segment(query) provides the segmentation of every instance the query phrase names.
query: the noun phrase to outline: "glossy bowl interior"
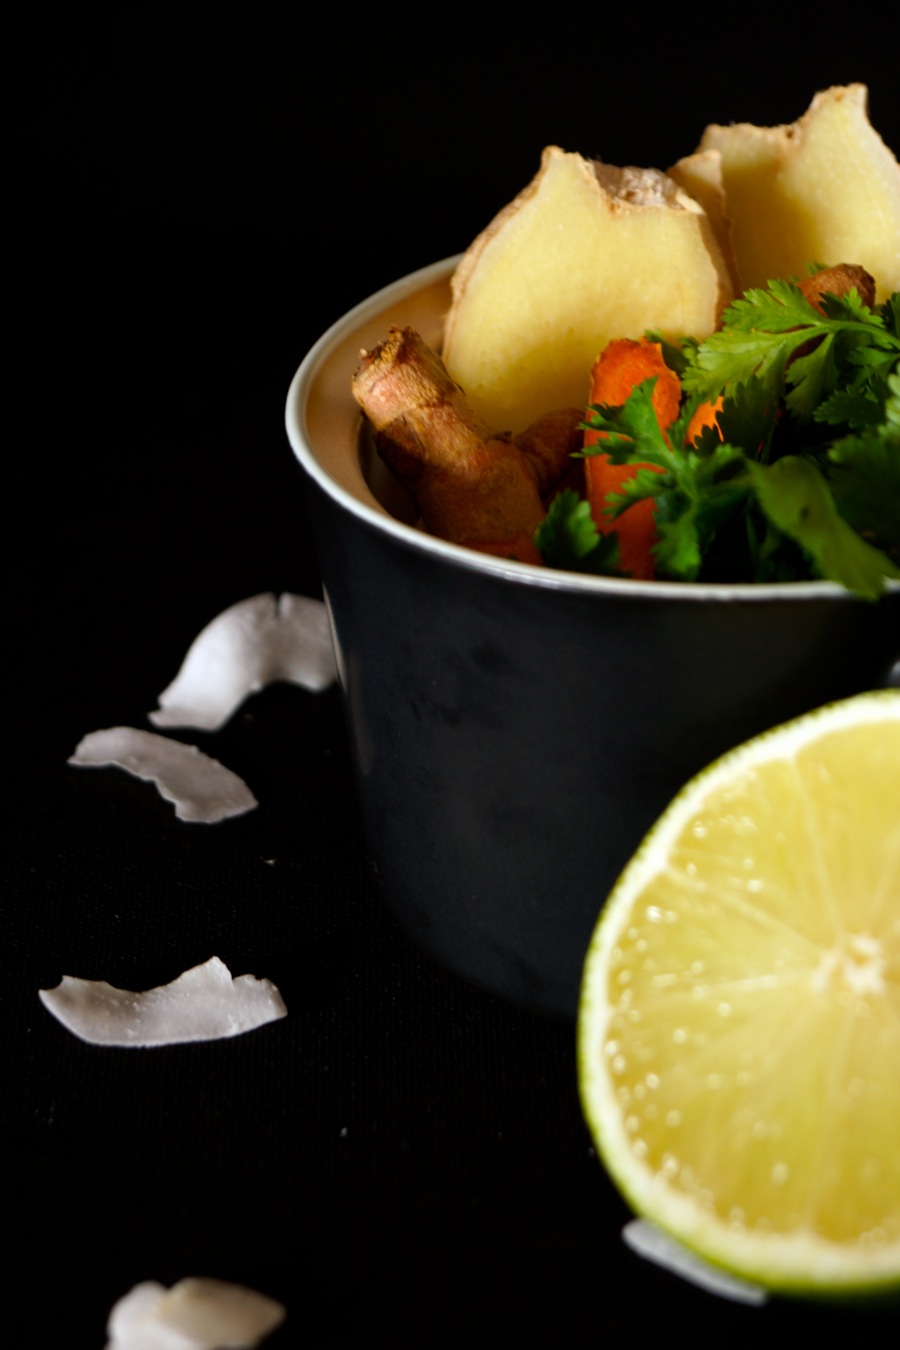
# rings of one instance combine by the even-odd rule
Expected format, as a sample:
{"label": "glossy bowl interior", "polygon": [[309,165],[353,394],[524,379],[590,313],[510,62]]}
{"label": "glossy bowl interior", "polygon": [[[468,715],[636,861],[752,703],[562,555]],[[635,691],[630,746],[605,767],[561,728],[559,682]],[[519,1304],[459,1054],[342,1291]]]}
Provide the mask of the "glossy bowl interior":
{"label": "glossy bowl interior", "polygon": [[583,957],[597,914],[619,871],[663,807],[693,773],[748,736],[823,703],[884,683],[900,652],[900,586],[877,605],[860,602],[830,582],[720,586],[588,577],[505,561],[435,539],[415,527],[413,506],[373,454],[349,389],[360,351],[382,340],[391,324],[413,326],[438,347],[455,258],[403,278],[349,312],[314,346],[292,381],[287,404],[288,437],[307,478],[369,845],[382,876],[386,896],[416,939],[456,972],[514,1000],[569,1016],[575,1009]]}

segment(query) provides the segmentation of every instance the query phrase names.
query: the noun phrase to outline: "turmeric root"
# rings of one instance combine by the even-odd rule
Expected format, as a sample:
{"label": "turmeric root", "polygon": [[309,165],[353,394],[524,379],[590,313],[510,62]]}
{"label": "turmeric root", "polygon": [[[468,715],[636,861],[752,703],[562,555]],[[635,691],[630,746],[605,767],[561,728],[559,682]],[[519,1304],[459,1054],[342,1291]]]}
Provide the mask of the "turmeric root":
{"label": "turmeric root", "polygon": [[522,451],[534,474],[540,494],[545,500],[563,487],[583,488],[582,460],[571,458],[582,449],[584,411],[580,408],[564,408],[541,416],[523,431],[514,437],[514,444]]}
{"label": "turmeric root", "polygon": [[699,404],[689,420],[685,436],[685,443],[692,446],[705,428],[711,427],[716,429],[721,439],[716,416],[723,406],[724,400],[721,394],[714,402],[707,401]]}
{"label": "turmeric root", "polygon": [[823,313],[822,299],[826,293],[844,297],[851,289],[856,289],[863,303],[870,309],[875,308],[875,279],[860,265],[843,263],[820,271],[800,281],[798,287],[804,296],[814,308]]}
{"label": "turmeric root", "polygon": [[[681,385],[677,375],[667,367],[663,359],[660,344],[642,338],[638,340],[616,339],[607,345],[592,369],[590,403],[618,406],[624,403],[636,385],[649,378],[657,377],[651,403],[663,431],[677,418],[680,410]],[[601,533],[617,532],[620,564],[623,571],[638,579],[651,579],[654,575],[652,548],[656,538],[653,515],[654,503],[649,499],[636,502],[614,519],[606,513],[608,494],[615,492],[642,467],[658,470],[654,465],[614,465],[606,455],[596,454],[584,459],[587,496],[594,522]],[[584,438],[585,447],[602,440],[602,433],[587,431]]]}
{"label": "turmeric root", "polygon": [[444,539],[523,561],[541,561],[532,536],[546,514],[542,497],[568,465],[575,427],[582,414],[575,410],[541,419],[541,425],[523,434],[523,447],[493,433],[470,408],[461,389],[451,380],[440,358],[413,329],[391,328],[387,339],[364,355],[353,380],[353,394],[374,429],[376,445],[385,463],[414,496],[426,529]]}
{"label": "turmeric root", "polygon": [[[828,293],[840,297],[856,289],[864,305],[871,309],[875,303],[875,280],[862,266],[843,263],[822,270],[798,282],[798,288],[813,308],[824,315],[823,297]],[[795,360],[810,353],[818,344],[821,339],[813,339],[796,349],[790,359]]]}

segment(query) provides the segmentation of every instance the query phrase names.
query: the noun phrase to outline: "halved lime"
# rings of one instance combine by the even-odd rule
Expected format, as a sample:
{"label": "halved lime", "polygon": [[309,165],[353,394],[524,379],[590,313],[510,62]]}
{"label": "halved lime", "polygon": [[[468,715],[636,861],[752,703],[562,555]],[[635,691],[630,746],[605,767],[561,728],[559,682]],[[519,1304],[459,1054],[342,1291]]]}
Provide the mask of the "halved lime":
{"label": "halved lime", "polygon": [[657,822],[620,878],[601,916],[586,960],[579,1018],[579,1079],[584,1111],[605,1165],[635,1210],[717,1265],[774,1289],[814,1295],[900,1287],[900,692],[864,694],[819,710],[742,745],[691,781]]}

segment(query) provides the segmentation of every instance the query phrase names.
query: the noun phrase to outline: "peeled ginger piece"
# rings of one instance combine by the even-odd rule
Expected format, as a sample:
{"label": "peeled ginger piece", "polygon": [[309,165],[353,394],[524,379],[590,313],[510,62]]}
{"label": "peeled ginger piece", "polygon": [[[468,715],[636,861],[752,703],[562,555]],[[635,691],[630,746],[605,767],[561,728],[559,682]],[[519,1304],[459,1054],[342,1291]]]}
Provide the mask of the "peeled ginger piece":
{"label": "peeled ginger piece", "polygon": [[471,245],[453,276],[453,301],[445,325],[443,356],[446,366],[478,414],[495,430],[518,431],[550,409],[584,404],[588,374],[597,355],[611,339],[654,329],[673,339],[687,332],[702,338],[714,330],[732,294],[728,268],[705,210],[659,170],[612,167],[551,146],[545,149],[537,176],[493,221]]}
{"label": "peeled ginger piece", "polygon": [[698,150],[719,152],[738,271],[743,288],[764,286],[772,278],[805,276],[810,262],[832,265],[846,260],[863,266],[876,280],[876,301],[881,304],[900,284],[900,165],[868,120],[866,86],[854,84],[817,93],[806,113],[793,125],[765,128],[749,124],[711,125],[705,131]]}
{"label": "peeled ginger piece", "polygon": [[715,149],[697,152],[680,160],[667,171],[669,177],[705,210],[727,265],[733,291],[737,295],[742,290],[732,242],[732,223],[729,217],[723,180],[721,156]]}

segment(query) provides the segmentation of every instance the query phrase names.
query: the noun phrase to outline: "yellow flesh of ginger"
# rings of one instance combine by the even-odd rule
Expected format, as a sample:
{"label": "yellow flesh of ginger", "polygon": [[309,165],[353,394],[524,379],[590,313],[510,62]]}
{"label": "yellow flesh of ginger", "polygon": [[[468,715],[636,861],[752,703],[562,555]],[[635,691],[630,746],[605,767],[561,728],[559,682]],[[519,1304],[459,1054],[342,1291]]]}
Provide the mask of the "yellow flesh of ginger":
{"label": "yellow flesh of ginger", "polygon": [[761,287],[774,277],[804,277],[810,262],[862,264],[876,279],[878,304],[900,286],[900,165],[868,121],[866,87],[858,84],[817,93],[806,115],[789,127],[762,128],[747,124],[706,127],[699,149],[720,152],[724,183],[741,286]]}
{"label": "yellow flesh of ginger", "polygon": [[454,276],[453,302],[445,327],[444,356],[448,369],[478,413],[493,429],[518,431],[546,410],[585,403],[592,364],[610,338],[640,334],[650,326],[673,338],[689,332],[700,337],[712,332],[731,293],[727,268],[705,212],[667,177],[655,170],[618,170],[548,147],[536,178],[473,243]]}
{"label": "yellow flesh of ginger", "polygon": [[727,265],[733,291],[738,294],[741,288],[732,242],[732,225],[728,216],[722,171],[721,156],[715,149],[695,153],[678,161],[668,172],[669,177],[703,208],[707,215]]}

